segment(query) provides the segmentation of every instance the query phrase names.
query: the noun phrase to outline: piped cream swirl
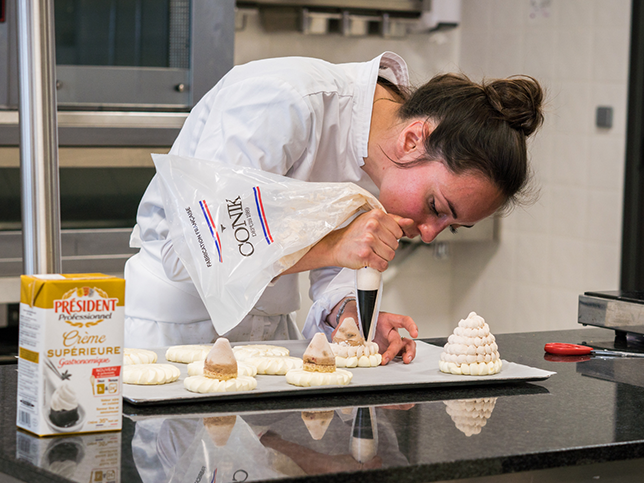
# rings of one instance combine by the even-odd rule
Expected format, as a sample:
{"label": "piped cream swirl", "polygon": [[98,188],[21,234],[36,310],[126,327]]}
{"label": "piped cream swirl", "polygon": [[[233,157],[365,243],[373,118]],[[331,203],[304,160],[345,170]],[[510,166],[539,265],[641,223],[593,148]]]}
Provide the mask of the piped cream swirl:
{"label": "piped cream swirl", "polygon": [[55,390],[51,399],[51,409],[56,411],[67,410],[67,411],[75,409],[78,407],[78,399],[75,392],[68,383],[63,383],[60,387]]}

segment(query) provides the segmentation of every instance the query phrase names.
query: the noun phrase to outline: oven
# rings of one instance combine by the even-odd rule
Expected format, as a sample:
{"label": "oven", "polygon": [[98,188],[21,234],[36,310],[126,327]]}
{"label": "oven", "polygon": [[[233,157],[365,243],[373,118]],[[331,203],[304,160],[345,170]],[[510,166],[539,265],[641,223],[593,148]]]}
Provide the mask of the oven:
{"label": "oven", "polygon": [[[56,90],[58,106],[59,170],[61,216],[62,272],[101,272],[122,275],[125,261],[133,254],[128,242],[140,199],[155,171],[149,153],[167,153],[190,109],[233,65],[235,0],[53,0],[56,62]],[[19,276],[22,272],[22,255],[18,95],[17,0],[0,0],[0,342],[0,354],[8,351],[1,344],[17,345],[17,305],[19,301]]]}

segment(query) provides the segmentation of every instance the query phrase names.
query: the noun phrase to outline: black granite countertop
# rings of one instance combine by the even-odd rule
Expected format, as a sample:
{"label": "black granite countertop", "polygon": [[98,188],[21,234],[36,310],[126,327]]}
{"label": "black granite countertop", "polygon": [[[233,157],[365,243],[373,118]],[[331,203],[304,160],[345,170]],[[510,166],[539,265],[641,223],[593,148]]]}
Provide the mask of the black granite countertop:
{"label": "black granite countertop", "polygon": [[[592,470],[592,476],[603,472],[620,478],[611,481],[640,481],[644,465],[644,359],[633,359],[585,357],[557,363],[543,352],[545,342],[586,342],[600,346],[612,344],[613,333],[606,329],[582,329],[578,330],[497,335],[502,359],[558,373],[544,381],[413,390],[315,396],[269,398],[167,406],[124,406],[123,431],[116,433],[101,433],[68,437],[38,438],[16,429],[16,364],[0,366],[2,449],[0,457],[0,473],[30,483],[78,481],[125,482],[262,481],[317,482],[427,482],[474,478],[481,482],[503,481],[517,471],[546,476],[553,471]],[[561,481],[587,481],[570,474]],[[555,481],[535,478],[529,481]]]}

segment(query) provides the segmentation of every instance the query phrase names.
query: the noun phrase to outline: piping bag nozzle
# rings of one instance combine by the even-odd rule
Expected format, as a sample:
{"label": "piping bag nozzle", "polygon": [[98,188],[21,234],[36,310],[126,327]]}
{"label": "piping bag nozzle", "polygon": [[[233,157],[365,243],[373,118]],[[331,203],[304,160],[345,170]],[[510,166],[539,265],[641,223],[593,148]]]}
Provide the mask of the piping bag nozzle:
{"label": "piping bag nozzle", "polygon": [[382,273],[369,267],[366,267],[356,270],[356,295],[358,315],[365,340],[372,341],[375,334],[375,329],[377,321],[382,290]]}

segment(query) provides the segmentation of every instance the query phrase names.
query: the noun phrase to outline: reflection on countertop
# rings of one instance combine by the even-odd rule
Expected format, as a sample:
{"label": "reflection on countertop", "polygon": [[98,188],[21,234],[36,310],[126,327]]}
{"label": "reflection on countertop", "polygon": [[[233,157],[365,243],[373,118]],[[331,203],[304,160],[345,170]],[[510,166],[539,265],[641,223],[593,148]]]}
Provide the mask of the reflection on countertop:
{"label": "reflection on countertop", "polygon": [[38,439],[15,428],[16,366],[0,366],[0,387],[5,410],[0,418],[3,448],[1,454],[3,472],[27,482],[90,481],[91,471],[100,471],[104,482],[265,481],[327,482],[371,481],[426,482],[474,478],[478,481],[498,481],[516,472],[570,472],[570,467],[591,467],[599,475],[603,468],[635,474],[644,452],[644,414],[640,409],[644,396],[644,384],[638,384],[634,374],[644,374],[644,359],[607,360],[598,358],[580,362],[553,362],[544,357],[543,344],[556,341],[579,343],[612,337],[604,328],[567,331],[497,335],[501,354],[505,360],[558,372],[547,380],[532,383],[488,384],[460,387],[438,387],[419,389],[262,398],[168,405],[136,406],[125,403],[123,432]]}

